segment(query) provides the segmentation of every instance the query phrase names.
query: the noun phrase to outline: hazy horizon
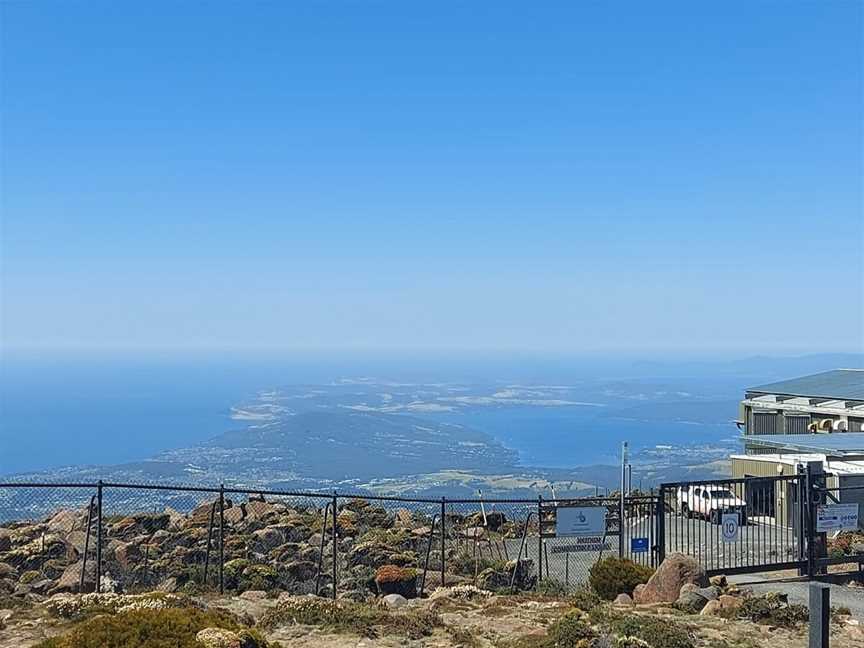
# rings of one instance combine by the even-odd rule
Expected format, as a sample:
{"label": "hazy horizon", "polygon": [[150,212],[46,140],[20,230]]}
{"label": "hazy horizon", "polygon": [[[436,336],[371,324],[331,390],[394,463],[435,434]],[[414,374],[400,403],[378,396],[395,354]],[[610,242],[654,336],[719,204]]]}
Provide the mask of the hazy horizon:
{"label": "hazy horizon", "polygon": [[0,249],[0,346],[5,350],[174,351],[178,350],[491,351],[538,353],[761,354],[864,350],[864,217],[862,213],[862,4],[856,3],[593,4],[583,3],[465,5],[359,4],[135,3],[2,3],[2,243]]}

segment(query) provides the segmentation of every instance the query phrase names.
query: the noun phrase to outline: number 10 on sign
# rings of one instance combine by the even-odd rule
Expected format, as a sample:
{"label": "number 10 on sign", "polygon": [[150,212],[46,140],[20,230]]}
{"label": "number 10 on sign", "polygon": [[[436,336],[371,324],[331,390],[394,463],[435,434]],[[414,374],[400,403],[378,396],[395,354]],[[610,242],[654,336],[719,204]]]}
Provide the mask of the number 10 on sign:
{"label": "number 10 on sign", "polygon": [[723,541],[729,543],[738,541],[739,531],[739,517],[737,513],[723,513],[721,520]]}

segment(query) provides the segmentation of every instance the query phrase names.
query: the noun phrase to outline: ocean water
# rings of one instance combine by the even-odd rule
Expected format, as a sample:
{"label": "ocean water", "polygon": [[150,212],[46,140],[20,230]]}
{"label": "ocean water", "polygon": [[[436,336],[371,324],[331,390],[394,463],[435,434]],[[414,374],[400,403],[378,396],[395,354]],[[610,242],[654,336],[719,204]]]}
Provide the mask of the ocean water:
{"label": "ocean water", "polygon": [[[166,449],[188,446],[244,424],[229,419],[230,408],[254,397],[257,392],[280,385],[325,383],[344,376],[373,376],[410,381],[441,380],[472,382],[501,379],[531,382],[582,380],[610,367],[610,361],[595,358],[563,367],[560,359],[526,362],[524,358],[449,358],[422,356],[335,353],[328,355],[258,355],[242,354],[198,355],[98,356],[69,354],[49,356],[5,356],[0,367],[0,475],[40,470],[61,466],[109,464],[144,459]],[[658,444],[708,443],[737,435],[732,424],[692,423],[618,419],[604,414],[602,408],[571,407],[559,408],[512,407],[473,411],[467,414],[435,416],[484,430],[519,452],[521,464],[548,467],[565,467],[597,463],[616,463],[621,441],[628,440],[636,448]],[[615,375],[627,375],[629,365],[620,360]],[[677,378],[684,383],[703,378]]]}
{"label": "ocean water", "polygon": [[521,465],[550,468],[570,468],[576,465],[607,464],[615,465],[620,462],[621,443],[626,441],[634,451],[659,444],[679,445],[708,444],[735,437],[739,434],[732,423],[708,423],[620,419],[607,416],[595,408],[564,407],[555,408],[517,407],[475,411],[457,416],[435,417],[444,420],[461,423],[485,431],[498,439],[505,445],[518,451]]}

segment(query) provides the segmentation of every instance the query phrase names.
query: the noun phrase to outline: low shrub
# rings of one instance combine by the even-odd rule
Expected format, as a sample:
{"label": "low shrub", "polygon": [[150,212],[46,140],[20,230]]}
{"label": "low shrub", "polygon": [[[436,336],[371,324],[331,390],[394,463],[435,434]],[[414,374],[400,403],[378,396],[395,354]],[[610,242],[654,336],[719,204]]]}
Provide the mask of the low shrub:
{"label": "low shrub", "polygon": [[556,597],[562,597],[566,595],[567,589],[563,582],[553,579],[547,578],[538,582],[536,588],[537,593],[545,596]]}
{"label": "low shrub", "polygon": [[588,618],[583,612],[576,610],[567,613],[552,625],[547,632],[546,646],[557,648],[580,648],[588,645],[597,635]]}
{"label": "low shrub", "polygon": [[263,628],[271,628],[293,624],[317,626],[331,632],[354,634],[371,638],[377,637],[379,628],[387,633],[399,635],[414,639],[431,634],[436,626],[441,624],[440,618],[434,613],[423,610],[407,610],[403,612],[392,612],[380,606],[344,600],[336,601],[314,597],[294,597],[283,600],[261,618],[258,625]]}
{"label": "low shrub", "polygon": [[79,623],[66,633],[37,644],[35,648],[202,648],[196,641],[196,634],[206,628],[215,627],[233,631],[243,635],[247,648],[276,648],[279,644],[269,643],[258,632],[242,627],[227,613],[216,611],[205,611],[195,608],[170,608],[166,609],[139,609],[113,615],[100,615]]}
{"label": "low shrub", "polygon": [[405,568],[390,564],[382,566],[376,571],[375,580],[376,585],[380,594],[384,595],[391,594],[398,594],[407,598],[412,598],[416,596],[417,580],[417,573],[415,569]]}
{"label": "low shrub", "polygon": [[581,586],[575,590],[570,599],[571,604],[575,607],[586,612],[590,612],[602,603],[602,600],[595,591],[585,586]]}
{"label": "low shrub", "polygon": [[774,592],[770,592],[760,596],[750,596],[745,598],[740,608],[732,613],[735,617],[748,619],[754,622],[787,627],[794,627],[809,620],[809,611],[806,606],[787,603],[785,595]]}
{"label": "low shrub", "polygon": [[485,557],[476,556],[469,552],[462,551],[447,559],[447,565],[451,572],[458,575],[467,576],[473,576],[475,572],[479,573],[489,569],[499,572],[507,571],[508,563],[506,560],[498,560]]}
{"label": "low shrub", "polygon": [[46,607],[50,614],[57,617],[73,620],[83,620],[101,614],[116,614],[141,609],[160,609],[190,607],[195,607],[190,599],[183,595],[158,592],[152,592],[146,594],[134,595],[110,593],[90,593],[79,596],[70,594],[62,594],[54,597],[47,602]]}
{"label": "low shrub", "polygon": [[645,642],[653,648],[694,648],[694,642],[688,628],[670,619],[631,614],[611,618],[608,624],[608,630],[618,637],[630,639],[634,638]]}
{"label": "low shrub", "polygon": [[637,564],[630,560],[613,557],[608,557],[592,565],[589,574],[589,583],[593,590],[602,598],[606,600],[612,600],[621,593],[631,594],[636,586],[647,582],[653,573],[652,569]]}

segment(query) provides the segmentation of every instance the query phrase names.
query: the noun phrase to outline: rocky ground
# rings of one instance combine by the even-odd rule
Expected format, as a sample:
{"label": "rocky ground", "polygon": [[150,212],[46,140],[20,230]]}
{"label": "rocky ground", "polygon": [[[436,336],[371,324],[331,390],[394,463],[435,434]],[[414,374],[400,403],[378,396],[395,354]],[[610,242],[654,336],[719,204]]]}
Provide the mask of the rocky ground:
{"label": "rocky ground", "polygon": [[[332,519],[316,508],[293,503],[254,500],[226,505],[225,596],[213,594],[216,556],[210,530],[213,504],[205,504],[184,515],[172,511],[105,518],[102,593],[93,594],[92,545],[86,534],[86,510],[66,510],[39,522],[11,523],[0,529],[0,646],[46,648],[350,648],[365,646],[432,648],[743,648],[807,646],[807,609],[781,592],[752,591],[718,576],[709,579],[696,559],[672,553],[656,571],[611,556],[592,568],[589,588],[567,592],[555,581],[536,582],[530,561],[501,560],[493,549],[522,534],[519,524],[503,514],[448,516],[446,552],[447,587],[441,587],[438,567],[430,571],[424,588],[420,586],[427,547],[440,548],[427,516],[406,510],[388,511],[362,500],[349,501],[336,512],[338,601],[326,597],[332,590]],[[864,647],[864,626],[851,607],[835,609],[832,620],[832,645],[839,648]],[[212,557],[206,560],[209,536]]]}
{"label": "rocky ground", "polygon": [[[363,604],[343,601],[339,612],[333,602],[316,597],[268,596],[262,592],[247,592],[240,596],[187,598],[175,595],[57,595],[42,603],[0,611],[0,646],[12,648],[64,648],[91,647],[92,643],[39,643],[51,637],[60,637],[78,627],[112,617],[127,625],[147,614],[173,607],[185,612],[190,608],[229,613],[230,617],[259,634],[244,636],[244,631],[194,629],[194,645],[203,648],[249,648],[287,646],[299,648],[358,648],[362,646],[433,648],[525,648],[556,644],[559,648],[615,645],[629,623],[631,629],[652,627],[655,635],[621,645],[660,648],[756,648],[762,646],[806,647],[807,624],[763,622],[703,614],[688,614],[664,604],[618,605],[608,604],[588,605],[577,597],[547,597],[532,595],[500,596],[465,586],[438,590],[427,599],[399,600],[390,603]],[[841,615],[832,624],[832,647],[847,648],[864,646],[864,627]],[[562,618],[567,622],[579,618],[580,637],[569,643],[561,636]],[[657,623],[667,631],[673,628],[681,633],[658,634]],[[577,603],[590,609],[578,613]]]}
{"label": "rocky ground", "polygon": [[[294,594],[328,593],[332,590],[333,556],[333,518],[313,502],[298,500],[267,501],[252,499],[242,502],[225,501],[224,584],[226,591],[277,590]],[[195,594],[217,589],[219,549],[218,532],[219,516],[212,502],[205,502],[184,515],[168,508],[156,513],[105,516],[103,524],[102,591],[131,592],[152,589]],[[428,588],[440,583],[441,552],[439,538],[428,515],[407,509],[387,510],[361,499],[343,500],[336,515],[338,592],[359,601],[377,591],[376,570],[388,564],[414,570],[409,580],[420,581],[429,549]],[[95,524],[87,534],[87,509],[63,510],[41,521],[12,522],[0,527],[0,595],[43,597],[65,592],[91,591],[95,588],[96,540]],[[515,564],[505,561],[506,541],[521,537],[523,523],[496,512],[483,516],[480,512],[463,515],[448,512],[446,552],[447,584],[457,584],[468,579],[481,585],[499,586],[509,582]],[[530,587],[531,562],[523,559],[517,571],[521,586]]]}

